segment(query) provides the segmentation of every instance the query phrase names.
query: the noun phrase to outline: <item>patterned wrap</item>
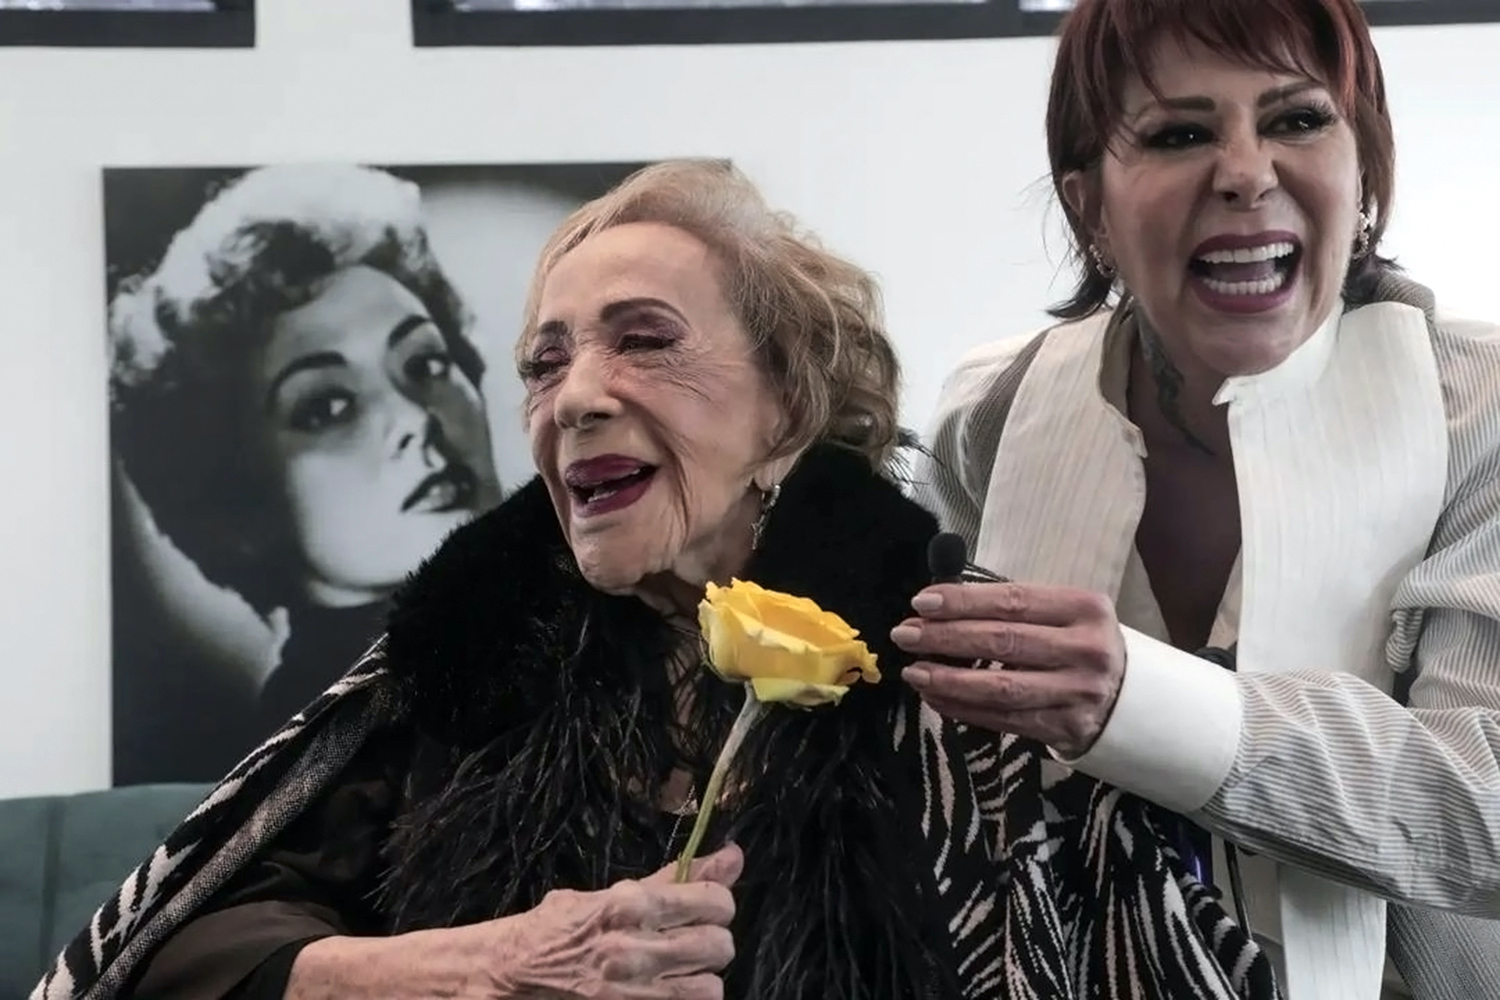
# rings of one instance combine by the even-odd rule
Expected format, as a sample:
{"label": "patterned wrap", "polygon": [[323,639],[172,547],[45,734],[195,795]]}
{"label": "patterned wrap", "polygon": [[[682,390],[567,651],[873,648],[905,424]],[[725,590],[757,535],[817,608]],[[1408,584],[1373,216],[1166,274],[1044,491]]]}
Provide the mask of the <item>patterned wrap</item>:
{"label": "patterned wrap", "polygon": [[[893,756],[921,779],[903,810],[920,809],[920,838],[928,846],[935,923],[947,929],[947,956],[963,1000],[1280,1000],[1268,960],[1222,906],[1216,892],[1197,881],[1172,847],[1176,818],[1145,802],[1060,766],[1039,746],[944,720],[914,697],[892,687],[887,715],[870,717],[876,733],[888,731]],[[122,996],[156,949],[252,861],[333,782],[371,733],[417,712],[403,696],[390,635],[376,642],[346,676],[240,763],[98,911],[33,991],[31,1000],[104,1000]],[[857,468],[862,460],[811,454],[793,474],[768,533],[768,548],[791,562],[830,565],[870,530],[847,511],[859,508],[897,537],[905,563],[924,550],[937,522],[902,495],[896,485]],[[506,517],[505,509],[524,502],[550,513],[543,488],[535,484],[480,521]],[[497,549],[472,537],[449,541],[465,560]],[[864,573],[841,568],[844,585],[869,590]],[[865,542],[871,560],[890,560],[886,543]],[[824,603],[815,586],[803,591]]]}

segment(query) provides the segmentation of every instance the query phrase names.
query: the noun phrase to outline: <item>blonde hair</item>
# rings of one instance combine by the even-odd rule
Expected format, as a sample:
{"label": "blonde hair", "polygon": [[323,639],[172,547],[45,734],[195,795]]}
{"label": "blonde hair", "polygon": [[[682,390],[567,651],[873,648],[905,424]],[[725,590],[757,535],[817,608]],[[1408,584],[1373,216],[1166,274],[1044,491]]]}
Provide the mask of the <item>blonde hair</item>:
{"label": "blonde hair", "polygon": [[714,160],[674,160],[647,166],[604,195],[580,207],[560,227],[543,250],[530,287],[516,359],[524,361],[536,333],[541,287],[561,257],[598,232],[626,223],[649,222],[674,226],[704,242],[718,259],[726,297],[749,336],[786,417],[784,434],[773,446],[772,457],[791,456],[820,441],[838,444],[860,453],[878,470],[890,459],[898,440],[899,364],[884,327],[879,288],[868,272],[826,250],[789,215],[771,210],[753,184],[733,164]]}

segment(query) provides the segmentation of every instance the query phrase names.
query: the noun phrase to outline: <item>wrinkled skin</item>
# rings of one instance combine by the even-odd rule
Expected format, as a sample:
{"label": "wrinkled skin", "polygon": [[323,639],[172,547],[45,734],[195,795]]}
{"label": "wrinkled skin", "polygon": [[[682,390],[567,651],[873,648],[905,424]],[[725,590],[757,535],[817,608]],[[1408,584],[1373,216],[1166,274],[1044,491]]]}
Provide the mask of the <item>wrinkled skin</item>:
{"label": "wrinkled skin", "polygon": [[[539,303],[536,331],[521,372],[527,388],[527,423],[536,465],[549,490],[567,539],[586,579],[601,591],[636,594],[660,610],[690,615],[708,581],[724,583],[747,560],[762,491],[785,477],[792,460],[767,458],[784,416],[750,339],[724,295],[713,251],[691,234],[659,223],[632,223],[603,230],[566,254],[545,278]],[[611,455],[653,469],[646,492],[627,508],[592,514],[566,480],[571,465]]]}
{"label": "wrinkled skin", "polygon": [[674,883],[675,863],[642,880],[622,882],[597,892],[553,891],[528,913],[458,928],[415,932],[391,938],[328,938],[310,944],[297,956],[285,995],[288,1000],[328,1000],[358,996],[468,1000],[723,1000],[722,972],[734,958],[734,945],[728,928],[736,912],[731,889],[743,870],[743,853],[733,844],[696,861],[686,883]]}

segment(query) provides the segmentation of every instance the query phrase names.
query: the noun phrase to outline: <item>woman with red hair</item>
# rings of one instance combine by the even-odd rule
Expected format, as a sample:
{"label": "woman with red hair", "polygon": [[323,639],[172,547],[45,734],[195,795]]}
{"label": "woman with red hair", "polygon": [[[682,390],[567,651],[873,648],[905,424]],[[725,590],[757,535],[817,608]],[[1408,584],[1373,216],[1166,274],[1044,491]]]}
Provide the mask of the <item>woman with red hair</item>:
{"label": "woman with red hair", "polygon": [[[1044,743],[1072,770],[1147,801],[1179,826],[1182,856],[1229,899],[1269,954],[1290,1000],[1500,996],[1500,923],[1465,918],[1500,918],[1500,327],[1453,319],[1379,251],[1393,201],[1394,149],[1380,63],[1356,0],[1080,0],[1062,29],[1046,122],[1052,177],[1075,242],[1079,281],[1048,330],[980,348],[952,376],[936,424],[921,499],[968,542],[975,564],[1020,581],[933,586],[892,638],[921,661],[904,674],[931,707],[952,719]],[[944,666],[954,658],[983,661],[991,670]]]}

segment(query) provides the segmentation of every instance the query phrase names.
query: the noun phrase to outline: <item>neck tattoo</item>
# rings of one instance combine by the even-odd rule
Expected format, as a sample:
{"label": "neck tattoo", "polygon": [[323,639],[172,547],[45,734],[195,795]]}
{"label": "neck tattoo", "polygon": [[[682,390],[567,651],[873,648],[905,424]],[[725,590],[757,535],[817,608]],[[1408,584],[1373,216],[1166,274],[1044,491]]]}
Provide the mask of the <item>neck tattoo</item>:
{"label": "neck tattoo", "polygon": [[1215,457],[1214,450],[1192,432],[1181,412],[1180,397],[1184,378],[1167,355],[1156,335],[1146,323],[1141,324],[1141,338],[1143,353],[1152,372],[1157,388],[1157,397],[1163,416],[1172,427],[1180,433],[1188,444],[1208,456]]}

